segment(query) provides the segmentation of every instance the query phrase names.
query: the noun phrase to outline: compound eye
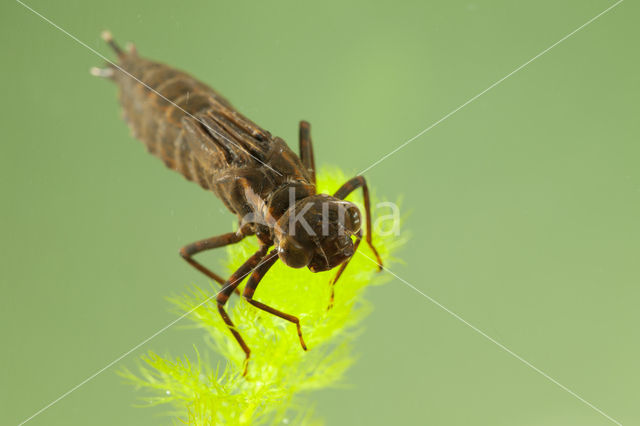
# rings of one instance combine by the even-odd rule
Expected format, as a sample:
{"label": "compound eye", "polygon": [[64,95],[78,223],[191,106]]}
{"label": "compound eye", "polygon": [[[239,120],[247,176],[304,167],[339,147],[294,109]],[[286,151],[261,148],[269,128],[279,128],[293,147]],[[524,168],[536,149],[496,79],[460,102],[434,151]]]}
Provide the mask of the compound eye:
{"label": "compound eye", "polygon": [[306,249],[295,240],[291,238],[286,238],[281,241],[278,247],[278,255],[283,262],[290,267],[295,268],[301,268],[308,265],[312,257],[312,251]]}
{"label": "compound eye", "polygon": [[356,206],[352,205],[347,208],[345,216],[345,222],[344,227],[352,234],[357,233],[361,228],[362,224],[360,212]]}

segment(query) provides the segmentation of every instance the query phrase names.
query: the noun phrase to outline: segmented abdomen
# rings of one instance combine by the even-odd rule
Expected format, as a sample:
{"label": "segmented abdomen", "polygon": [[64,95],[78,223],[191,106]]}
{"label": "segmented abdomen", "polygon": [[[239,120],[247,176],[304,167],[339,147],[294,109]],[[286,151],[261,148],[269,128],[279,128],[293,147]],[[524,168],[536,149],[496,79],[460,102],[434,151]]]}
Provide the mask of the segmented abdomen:
{"label": "segmented abdomen", "polygon": [[114,78],[120,88],[120,99],[123,109],[123,114],[135,137],[141,139],[151,153],[162,159],[166,166],[179,172],[187,179],[197,182],[205,189],[212,189],[210,171],[205,170],[193,153],[186,136],[182,121],[185,116],[196,116],[210,110],[231,109],[230,103],[212,89],[185,73],[162,64],[141,58],[133,53],[120,58],[120,65],[127,73],[116,70]]}
{"label": "segmented abdomen", "polygon": [[124,116],[135,136],[143,141],[151,153],[162,159],[168,167],[177,171],[187,178],[214,192],[232,212],[242,217],[262,209],[274,190],[293,181],[310,183],[310,176],[300,159],[281,138],[274,137],[234,109],[229,102],[212,89],[185,73],[162,64],[138,57],[134,50],[127,53],[111,43],[118,54],[120,69],[115,69],[110,76],[118,83]]}

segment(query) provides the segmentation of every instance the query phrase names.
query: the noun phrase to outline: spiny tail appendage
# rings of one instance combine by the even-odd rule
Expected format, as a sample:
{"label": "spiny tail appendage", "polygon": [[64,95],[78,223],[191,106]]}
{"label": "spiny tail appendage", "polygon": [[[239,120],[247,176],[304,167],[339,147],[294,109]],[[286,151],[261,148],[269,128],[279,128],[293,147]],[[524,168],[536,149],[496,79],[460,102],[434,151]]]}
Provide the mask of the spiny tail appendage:
{"label": "spiny tail appendage", "polygon": [[[132,42],[127,44],[127,51],[124,51],[113,39],[111,32],[106,30],[101,33],[101,37],[115,52],[119,60],[121,60],[128,54],[137,55],[137,51],[135,46]],[[113,79],[115,71],[115,67],[113,63],[107,63],[106,68],[92,67],[90,70],[90,74],[97,77]]]}

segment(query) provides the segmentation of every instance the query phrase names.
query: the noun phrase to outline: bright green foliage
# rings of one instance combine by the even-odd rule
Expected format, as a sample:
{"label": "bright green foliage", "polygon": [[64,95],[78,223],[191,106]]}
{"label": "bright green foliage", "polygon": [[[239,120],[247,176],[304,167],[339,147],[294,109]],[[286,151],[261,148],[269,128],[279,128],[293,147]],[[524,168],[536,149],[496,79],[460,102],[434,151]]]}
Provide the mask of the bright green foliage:
{"label": "bright green foliage", "polygon": [[[244,354],[220,317],[213,297],[221,288],[214,283],[208,288],[193,287],[188,293],[169,299],[183,312],[189,311],[210,297],[209,301],[186,317],[205,332],[205,344],[228,360],[224,368],[212,366],[197,349],[195,359],[162,357],[152,352],[143,357],[143,363],[137,375],[127,370],[120,373],[137,386],[152,391],[153,396],[145,399],[150,405],[170,404],[178,421],[198,425],[224,424],[231,425],[288,423],[308,425],[322,423],[312,419],[310,404],[303,396],[305,392],[338,384],[349,366],[354,362],[351,344],[363,319],[370,309],[363,299],[363,288],[386,277],[384,271],[379,274],[371,251],[364,240],[336,286],[334,307],[327,311],[330,294],[329,284],[337,269],[314,274],[305,268],[296,270],[277,262],[261,282],[255,294],[255,299],[300,318],[304,338],[310,351],[302,351],[294,324],[255,308],[234,294],[227,305],[227,311],[252,351],[247,378],[241,376]],[[228,248],[226,266],[229,274],[257,249],[255,238],[246,238],[243,242]],[[347,179],[340,170],[323,170],[318,177],[318,191],[332,194]],[[386,265],[391,261],[391,252],[401,243],[397,236],[381,237],[374,232],[374,242]],[[363,214],[361,190],[347,198],[359,205]],[[371,200],[374,213],[376,200]]]}

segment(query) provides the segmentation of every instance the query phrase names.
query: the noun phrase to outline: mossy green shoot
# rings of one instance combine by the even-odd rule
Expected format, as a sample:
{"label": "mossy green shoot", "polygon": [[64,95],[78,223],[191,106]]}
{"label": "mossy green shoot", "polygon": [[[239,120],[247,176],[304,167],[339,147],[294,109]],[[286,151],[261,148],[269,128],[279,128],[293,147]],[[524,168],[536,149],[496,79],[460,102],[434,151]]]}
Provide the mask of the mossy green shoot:
{"label": "mossy green shoot", "polygon": [[[197,425],[321,424],[321,413],[313,413],[309,391],[332,387],[344,382],[344,374],[360,355],[354,350],[353,343],[371,307],[366,301],[363,294],[366,287],[383,282],[387,274],[378,270],[374,255],[366,243],[361,245],[336,285],[334,306],[329,310],[330,283],[337,269],[312,274],[308,269],[293,269],[278,261],[261,282],[255,294],[255,299],[300,318],[303,335],[309,350],[302,351],[295,325],[252,306],[234,294],[227,305],[229,315],[251,349],[251,356],[246,377],[242,376],[245,355],[219,315],[214,295],[221,289],[215,282],[207,286],[195,285],[169,301],[183,313],[194,310],[185,319],[204,332],[204,339],[195,343],[193,353],[178,356],[160,355],[152,351],[143,356],[136,371],[122,369],[120,374],[145,392],[144,402],[149,405],[168,404],[173,423]],[[238,268],[258,247],[255,237],[228,247],[224,266],[229,274]],[[403,240],[395,233],[377,232],[374,225],[373,241],[387,267],[393,260],[393,253]],[[318,192],[333,193],[347,178],[339,169],[325,169],[318,174]],[[347,198],[362,208],[362,198],[357,191]],[[214,364],[210,362],[212,351],[223,357]],[[374,192],[372,202],[374,224],[377,200]]]}

